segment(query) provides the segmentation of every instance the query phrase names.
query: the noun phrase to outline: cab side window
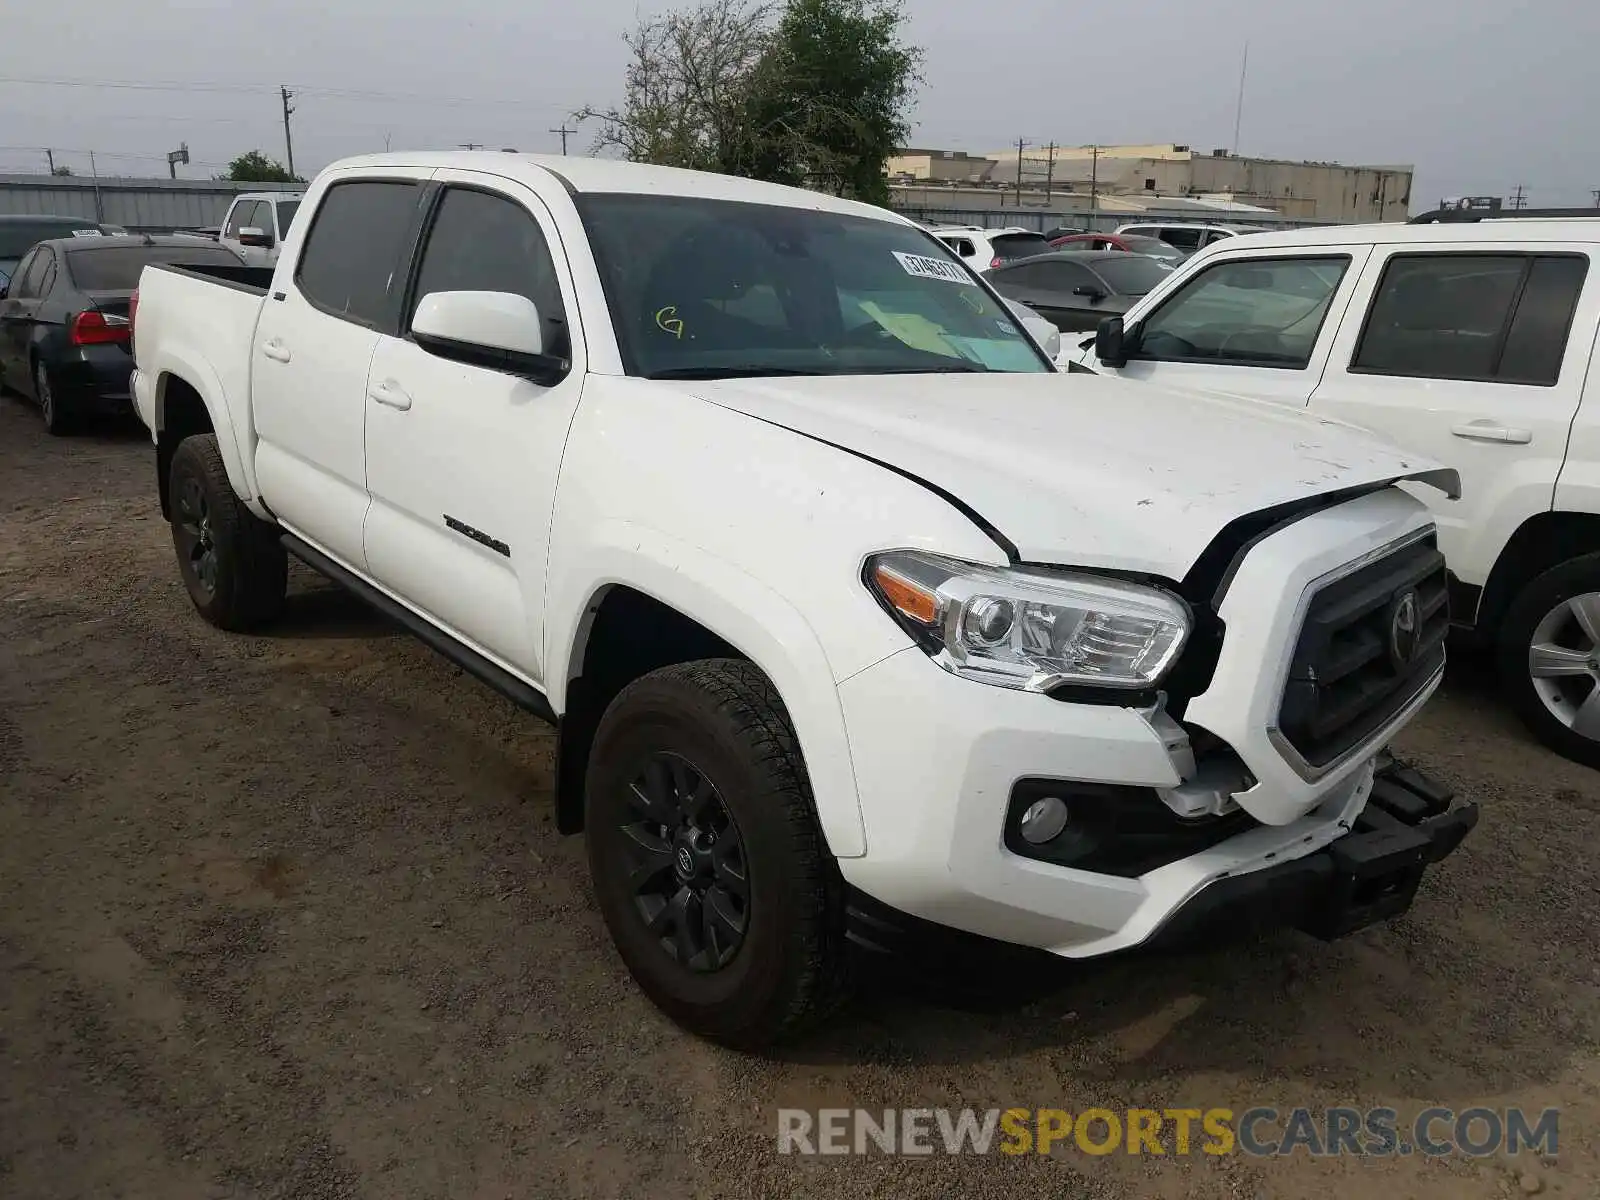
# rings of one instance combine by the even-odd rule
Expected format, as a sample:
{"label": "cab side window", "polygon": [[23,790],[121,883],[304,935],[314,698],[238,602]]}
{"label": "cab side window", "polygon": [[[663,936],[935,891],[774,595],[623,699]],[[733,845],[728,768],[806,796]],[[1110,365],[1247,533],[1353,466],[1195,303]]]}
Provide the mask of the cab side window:
{"label": "cab side window", "polygon": [[1578,254],[1440,254],[1394,255],[1386,265],[1349,368],[1352,372],[1374,374],[1553,386],[1557,381],[1570,327],[1589,260]]}
{"label": "cab side window", "polygon": [[1333,298],[1350,263],[1347,255],[1310,258],[1248,258],[1216,263],[1198,273],[1141,324],[1135,357],[1142,360],[1203,362],[1303,370],[1308,365]]}
{"label": "cab side window", "polygon": [[381,331],[392,327],[403,283],[405,240],[412,229],[421,188],[413,182],[362,180],[331,185],[315,212],[294,277],[300,292],[314,307],[334,316]]}
{"label": "cab side window", "polygon": [[570,342],[555,266],[543,233],[531,213],[509,198],[464,187],[450,187],[443,193],[428,235],[413,296],[412,315],[419,302],[430,293],[449,291],[485,291],[506,292],[526,297],[536,305],[542,321],[545,352],[560,357],[570,356]]}

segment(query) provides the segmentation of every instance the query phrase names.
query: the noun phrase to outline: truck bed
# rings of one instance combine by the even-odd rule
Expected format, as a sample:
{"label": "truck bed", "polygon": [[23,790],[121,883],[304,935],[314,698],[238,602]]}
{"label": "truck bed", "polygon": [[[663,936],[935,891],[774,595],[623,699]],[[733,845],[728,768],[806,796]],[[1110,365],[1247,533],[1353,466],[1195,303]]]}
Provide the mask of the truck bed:
{"label": "truck bed", "polygon": [[146,270],[156,269],[198,278],[262,296],[268,292],[274,273],[274,268],[269,266],[195,264],[191,265],[151,264]]}

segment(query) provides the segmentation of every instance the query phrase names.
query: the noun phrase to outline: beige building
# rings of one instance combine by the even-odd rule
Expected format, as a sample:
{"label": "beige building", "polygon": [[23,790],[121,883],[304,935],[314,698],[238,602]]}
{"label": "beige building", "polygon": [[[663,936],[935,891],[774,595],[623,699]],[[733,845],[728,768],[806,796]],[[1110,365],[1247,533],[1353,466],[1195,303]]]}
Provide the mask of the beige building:
{"label": "beige building", "polygon": [[902,182],[979,183],[984,181],[997,164],[991,159],[962,151],[904,148],[888,159],[886,170],[892,181]]}
{"label": "beige building", "polygon": [[[1401,221],[1409,215],[1413,167],[1409,165],[1345,165],[1336,163],[1269,159],[1235,155],[1226,150],[1196,151],[1182,144],[1139,144],[1107,146],[1025,147],[1020,155],[1014,147],[979,156],[961,155],[969,163],[989,162],[989,170],[978,176],[910,174],[911,180],[980,182],[1016,189],[1020,169],[1022,190],[1055,193],[1154,198],[1207,198],[1268,208],[1288,218],[1342,222]],[[907,151],[939,162],[940,151]],[[891,159],[890,174],[894,180],[897,159]]]}

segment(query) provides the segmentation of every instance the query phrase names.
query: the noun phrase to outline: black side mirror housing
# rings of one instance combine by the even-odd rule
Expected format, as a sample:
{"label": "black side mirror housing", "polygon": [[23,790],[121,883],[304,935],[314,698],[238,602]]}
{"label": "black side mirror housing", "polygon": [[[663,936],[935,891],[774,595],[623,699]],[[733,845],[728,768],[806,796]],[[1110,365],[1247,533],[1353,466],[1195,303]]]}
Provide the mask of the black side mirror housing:
{"label": "black side mirror housing", "polygon": [[1096,303],[1104,298],[1105,293],[1098,288],[1091,285],[1080,285],[1074,288],[1074,294],[1088,298],[1092,303]]}
{"label": "black side mirror housing", "polygon": [[1101,364],[1111,367],[1121,367],[1127,362],[1129,349],[1123,318],[1118,315],[1102,320],[1095,331],[1095,355]]}

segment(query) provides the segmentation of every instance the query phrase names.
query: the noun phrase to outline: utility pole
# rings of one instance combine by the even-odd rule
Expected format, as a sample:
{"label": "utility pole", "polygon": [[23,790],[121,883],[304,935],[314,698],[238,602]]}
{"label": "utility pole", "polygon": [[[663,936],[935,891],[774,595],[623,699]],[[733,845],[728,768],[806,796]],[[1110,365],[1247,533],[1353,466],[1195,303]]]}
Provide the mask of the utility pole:
{"label": "utility pole", "polygon": [[49,173],[53,176],[55,172],[55,166],[53,156],[53,150],[45,147],[44,152],[47,158],[47,161]]}
{"label": "utility pole", "polygon": [[1600,188],[1590,190],[1594,200],[1594,205],[1596,208],[1600,208]]}
{"label": "utility pole", "polygon": [[1512,197],[1510,206],[1512,209],[1519,210],[1525,207],[1525,189],[1524,185],[1518,184],[1515,189]]}
{"label": "utility pole", "polygon": [[1097,186],[1098,144],[1091,145],[1091,176],[1090,215],[1092,220],[1097,211]]}
{"label": "utility pole", "polygon": [[99,185],[97,168],[93,151],[89,151],[89,156],[91,171],[94,182],[94,191],[96,218],[96,223],[104,223],[104,217],[102,197]]}
{"label": "utility pole", "polygon": [[1236,116],[1232,149],[1234,156],[1238,153],[1242,109],[1245,89],[1245,82],[1248,63],[1248,53],[1249,43],[1247,39],[1244,46],[1236,105]]}
{"label": "utility pole", "polygon": [[562,126],[556,129],[549,130],[550,133],[558,135],[561,140],[561,152],[564,157],[568,152],[568,137],[577,132],[577,130],[566,127],[564,121]]}
{"label": "utility pole", "polygon": [[458,144],[459,147],[467,150],[476,150],[482,148],[484,144],[468,142]]}
{"label": "utility pole", "polygon": [[291,177],[294,175],[294,165],[290,116],[296,110],[291,106],[290,101],[294,94],[285,86],[280,86],[284,130],[286,147],[287,169]]}
{"label": "utility pole", "polygon": [[1052,141],[1047,148],[1047,172],[1045,188],[1045,198],[1047,207],[1051,200],[1053,180],[1053,168],[1056,149],[1056,144]]}
{"label": "utility pole", "polygon": [[1016,198],[1017,207],[1021,208],[1021,197],[1023,166],[1023,151],[1030,144],[1020,137],[1017,141],[1017,165]]}

